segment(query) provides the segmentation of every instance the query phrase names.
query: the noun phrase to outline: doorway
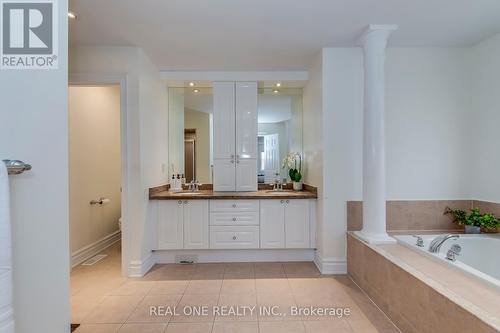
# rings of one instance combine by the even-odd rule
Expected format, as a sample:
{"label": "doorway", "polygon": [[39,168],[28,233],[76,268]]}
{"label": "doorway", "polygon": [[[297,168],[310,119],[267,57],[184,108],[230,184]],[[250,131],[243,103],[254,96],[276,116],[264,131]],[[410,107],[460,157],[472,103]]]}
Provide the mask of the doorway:
{"label": "doorway", "polygon": [[184,148],[185,174],[186,182],[194,181],[197,179],[196,170],[196,129],[185,129],[184,140]]}

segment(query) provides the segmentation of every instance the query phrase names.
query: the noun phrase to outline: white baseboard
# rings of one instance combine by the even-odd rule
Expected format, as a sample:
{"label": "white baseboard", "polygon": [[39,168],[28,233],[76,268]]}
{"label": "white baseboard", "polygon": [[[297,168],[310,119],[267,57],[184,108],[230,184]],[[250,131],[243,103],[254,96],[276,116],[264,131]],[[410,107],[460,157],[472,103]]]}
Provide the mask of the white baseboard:
{"label": "white baseboard", "polygon": [[314,262],[322,274],[347,274],[347,258],[342,258],[331,257],[323,258],[318,251],[314,258]]}
{"label": "white baseboard", "polygon": [[72,253],[71,258],[71,266],[72,268],[78,265],[109,247],[117,242],[121,240],[121,232],[122,231],[118,230],[114,232],[93,243],[78,250]]}
{"label": "white baseboard", "polygon": [[247,250],[179,250],[155,251],[154,254],[156,263],[176,263],[175,256],[196,256],[199,263],[232,262],[263,262],[286,261],[313,261],[314,257],[314,249],[279,249],[273,250],[257,249],[253,250],[249,249]]}
{"label": "white baseboard", "polygon": [[141,261],[137,260],[135,261],[131,261],[128,268],[128,277],[143,277],[156,263],[154,253],[151,253],[147,258]]}

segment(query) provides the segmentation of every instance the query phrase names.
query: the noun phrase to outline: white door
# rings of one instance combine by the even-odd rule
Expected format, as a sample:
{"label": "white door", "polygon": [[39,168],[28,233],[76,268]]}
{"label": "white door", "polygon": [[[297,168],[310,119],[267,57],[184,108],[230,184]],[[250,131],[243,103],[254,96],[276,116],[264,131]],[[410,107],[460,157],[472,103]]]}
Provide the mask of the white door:
{"label": "white door", "polygon": [[158,249],[183,249],[183,202],[179,200],[172,201],[168,200],[166,201],[160,201],[158,204],[158,216],[157,227]]}
{"label": "white door", "polygon": [[260,205],[260,248],[285,248],[285,228],[284,221],[285,217],[284,206],[284,200],[261,200]]}
{"label": "white door", "polygon": [[264,135],[264,169],[265,183],[272,183],[276,177],[276,173],[280,173],[281,163],[280,159],[279,142],[279,134],[271,134],[267,135]]}
{"label": "white door", "polygon": [[235,161],[227,159],[215,159],[214,162],[213,185],[214,191],[235,191]]}
{"label": "white door", "polygon": [[257,191],[257,159],[241,159],[236,161],[236,175],[235,179],[236,183],[236,191]]}
{"label": "white door", "polygon": [[258,154],[257,149],[257,84],[256,82],[237,82],[235,86],[236,96],[235,108],[236,120],[236,154],[238,158],[243,159],[251,158],[252,159],[256,159]]}
{"label": "white door", "polygon": [[209,245],[208,223],[209,224],[208,200],[188,200],[184,202],[184,249],[207,249]]}
{"label": "white door", "polygon": [[295,199],[297,200],[285,200],[285,232],[286,248],[310,248],[309,217],[309,200]]}
{"label": "white door", "polygon": [[235,157],[235,86],[234,82],[214,82],[213,85],[213,141],[214,159],[230,159]]}

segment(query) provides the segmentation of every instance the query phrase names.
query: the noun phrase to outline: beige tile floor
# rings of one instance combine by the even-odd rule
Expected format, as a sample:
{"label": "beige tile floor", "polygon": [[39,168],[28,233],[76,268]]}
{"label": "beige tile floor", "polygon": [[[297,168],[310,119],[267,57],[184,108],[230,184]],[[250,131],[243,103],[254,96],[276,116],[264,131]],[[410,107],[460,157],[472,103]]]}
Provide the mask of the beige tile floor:
{"label": "beige tile floor", "polygon": [[[81,324],[76,333],[191,333],[268,333],[292,332],[315,333],[331,332],[368,333],[374,332],[393,333],[400,332],[347,276],[322,276],[311,262],[289,263],[243,263],[176,265],[157,265],[142,279],[127,279],[120,276],[120,246],[116,245],[104,251],[108,258],[92,266],[77,266],[71,274],[72,310],[72,322]],[[291,306],[300,307],[336,307],[349,308],[351,314],[342,318],[332,316],[292,315]],[[212,315],[212,306],[231,308],[257,307],[253,314],[248,311],[239,315]],[[175,307],[180,315],[150,315],[150,306]],[[210,313],[205,316],[183,315],[183,309],[193,309],[187,306],[207,306]],[[257,313],[264,307],[277,306],[281,316],[274,316]]]}

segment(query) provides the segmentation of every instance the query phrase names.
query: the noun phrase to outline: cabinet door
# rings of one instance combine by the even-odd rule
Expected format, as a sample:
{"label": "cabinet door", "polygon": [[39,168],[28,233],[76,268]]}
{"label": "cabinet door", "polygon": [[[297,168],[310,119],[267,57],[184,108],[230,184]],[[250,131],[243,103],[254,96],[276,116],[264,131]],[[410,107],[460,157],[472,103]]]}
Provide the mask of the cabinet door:
{"label": "cabinet door", "polygon": [[260,205],[260,248],[284,248],[285,246],[284,204],[284,200],[261,200]]}
{"label": "cabinet door", "polygon": [[227,159],[216,159],[214,161],[213,184],[214,191],[235,191],[235,161]]}
{"label": "cabinet door", "polygon": [[235,177],[236,187],[236,191],[257,191],[257,159],[243,159],[236,161],[236,173]]}
{"label": "cabinet door", "polygon": [[208,223],[209,224],[208,200],[188,200],[184,202],[184,249],[208,249],[209,245]]}
{"label": "cabinet door", "polygon": [[285,238],[286,248],[310,248],[309,217],[309,200],[294,199],[296,200],[286,200],[285,209]]}
{"label": "cabinet door", "polygon": [[182,201],[168,201],[160,201],[158,204],[157,228],[158,236],[158,249],[183,249],[183,206]]}
{"label": "cabinet door", "polygon": [[235,87],[234,82],[214,82],[213,85],[213,147],[214,159],[231,159],[235,157]]}
{"label": "cabinet door", "polygon": [[236,120],[236,156],[242,159],[250,158],[255,160],[257,157],[257,112],[258,108],[257,103],[257,82],[237,82],[235,86],[236,96],[235,108]]}

